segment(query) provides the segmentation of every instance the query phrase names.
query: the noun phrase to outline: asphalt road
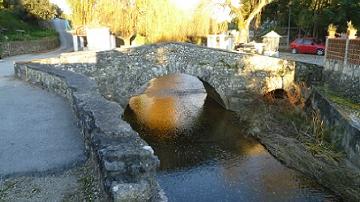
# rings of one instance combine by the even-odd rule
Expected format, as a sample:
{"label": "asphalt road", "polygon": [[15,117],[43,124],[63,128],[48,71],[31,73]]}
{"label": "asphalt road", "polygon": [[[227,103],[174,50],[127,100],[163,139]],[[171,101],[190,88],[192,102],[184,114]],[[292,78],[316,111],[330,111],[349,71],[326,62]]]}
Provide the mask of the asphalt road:
{"label": "asphalt road", "polygon": [[84,144],[79,130],[76,125],[76,121],[70,106],[65,99],[57,95],[30,85],[25,82],[14,78],[13,65],[14,61],[24,61],[55,56],[68,50],[71,46],[71,39],[65,31],[65,23],[61,20],[55,20],[54,24],[60,35],[61,42],[61,46],[58,50],[42,54],[32,54],[6,58],[0,62],[0,177],[34,174],[41,174],[63,170],[82,163],[86,160],[84,153]]}

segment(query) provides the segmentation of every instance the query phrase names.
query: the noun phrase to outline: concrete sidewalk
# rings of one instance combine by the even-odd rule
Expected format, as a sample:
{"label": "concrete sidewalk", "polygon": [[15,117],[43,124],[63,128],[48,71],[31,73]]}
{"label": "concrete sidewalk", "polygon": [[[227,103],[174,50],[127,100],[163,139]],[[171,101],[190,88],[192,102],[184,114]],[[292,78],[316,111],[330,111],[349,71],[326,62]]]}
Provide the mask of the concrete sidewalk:
{"label": "concrete sidewalk", "polygon": [[86,158],[84,154],[84,144],[79,130],[76,125],[76,121],[70,107],[62,97],[33,86],[14,78],[13,63],[17,61],[27,61],[36,59],[56,56],[69,49],[69,42],[64,35],[63,22],[60,20],[54,23],[60,34],[62,45],[59,50],[53,51],[48,53],[24,55],[3,59],[0,63],[0,178],[6,176],[34,174],[35,173],[43,174],[49,172],[54,172],[65,169],[84,162]]}

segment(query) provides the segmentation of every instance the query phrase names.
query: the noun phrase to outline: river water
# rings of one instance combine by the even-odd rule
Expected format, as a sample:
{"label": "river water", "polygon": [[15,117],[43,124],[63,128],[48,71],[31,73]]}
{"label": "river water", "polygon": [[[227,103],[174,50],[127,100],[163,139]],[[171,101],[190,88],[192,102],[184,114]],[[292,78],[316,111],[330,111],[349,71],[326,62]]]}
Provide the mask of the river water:
{"label": "river water", "polygon": [[242,127],[247,127],[236,122],[237,116],[231,112],[225,110],[208,96],[201,81],[195,77],[183,74],[174,74],[150,80],[148,87],[143,94],[131,98],[123,116],[132,126],[153,148],[161,163],[157,176],[159,182],[170,201],[279,201],[336,201],[336,197],[310,179],[295,171],[284,166],[267,152],[265,148],[256,140],[243,133]]}

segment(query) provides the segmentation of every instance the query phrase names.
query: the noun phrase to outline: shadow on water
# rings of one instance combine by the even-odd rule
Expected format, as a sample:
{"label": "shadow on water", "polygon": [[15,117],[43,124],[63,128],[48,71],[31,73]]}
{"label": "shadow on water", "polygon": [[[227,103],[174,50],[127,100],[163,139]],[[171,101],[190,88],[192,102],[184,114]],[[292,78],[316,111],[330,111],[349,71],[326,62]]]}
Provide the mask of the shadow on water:
{"label": "shadow on water", "polygon": [[311,180],[284,166],[270,155],[255,139],[244,134],[242,129],[247,126],[238,122],[235,114],[225,110],[216,102],[208,96],[200,80],[192,76],[181,74],[174,74],[151,80],[148,87],[143,94],[131,98],[128,106],[125,111],[124,117],[132,126],[153,148],[161,163],[158,178],[160,184],[165,191],[170,201],[325,201],[332,201],[337,199]]}

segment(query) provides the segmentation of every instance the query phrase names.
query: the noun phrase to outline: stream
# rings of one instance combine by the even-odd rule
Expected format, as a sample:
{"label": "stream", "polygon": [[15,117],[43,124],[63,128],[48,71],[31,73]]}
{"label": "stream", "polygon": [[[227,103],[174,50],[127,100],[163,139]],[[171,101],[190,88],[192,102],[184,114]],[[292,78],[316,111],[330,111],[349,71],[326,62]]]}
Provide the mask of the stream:
{"label": "stream", "polygon": [[306,177],[297,171],[287,168],[278,161],[255,139],[243,133],[245,125],[240,124],[237,117],[240,116],[223,108],[211,98],[207,96],[203,83],[198,78],[183,74],[174,74],[152,79],[144,93],[131,98],[123,116],[150,146],[151,145],[160,160],[160,167],[157,174],[157,179],[170,201],[298,201],[338,201],[337,197],[319,185],[313,180]]}

